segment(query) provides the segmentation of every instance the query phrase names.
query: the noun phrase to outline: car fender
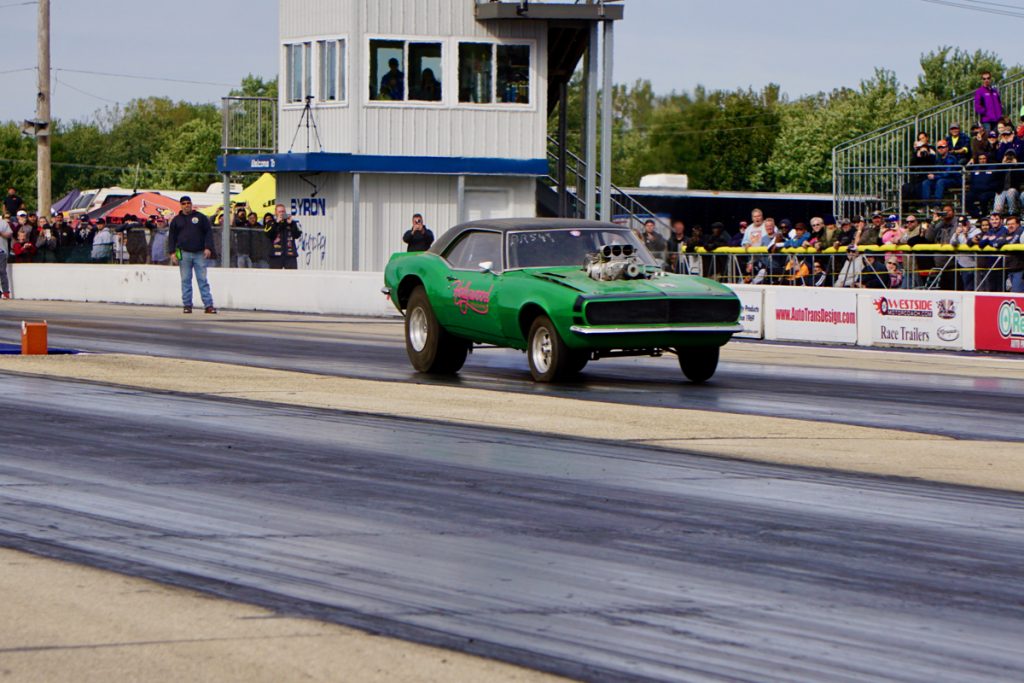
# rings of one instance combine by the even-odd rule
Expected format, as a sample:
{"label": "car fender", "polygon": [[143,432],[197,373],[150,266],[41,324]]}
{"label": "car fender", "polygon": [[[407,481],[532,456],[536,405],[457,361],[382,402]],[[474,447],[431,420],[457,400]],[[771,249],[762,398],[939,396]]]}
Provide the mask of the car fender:
{"label": "car fender", "polygon": [[410,295],[417,285],[422,285],[426,291],[432,305],[436,305],[437,289],[438,285],[435,280],[443,280],[443,274],[438,273],[437,262],[441,259],[428,252],[399,252],[392,256],[385,269],[385,286],[393,303],[399,311],[404,311]]}

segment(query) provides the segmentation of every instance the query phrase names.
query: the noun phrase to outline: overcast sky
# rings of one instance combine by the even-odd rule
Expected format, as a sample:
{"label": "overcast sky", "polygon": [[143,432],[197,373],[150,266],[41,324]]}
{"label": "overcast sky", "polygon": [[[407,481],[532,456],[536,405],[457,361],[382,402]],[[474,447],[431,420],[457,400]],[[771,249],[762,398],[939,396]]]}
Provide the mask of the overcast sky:
{"label": "overcast sky", "polygon": [[[951,43],[968,50],[1014,44],[1024,25],[1024,18],[994,15],[917,0],[789,0],[774,3],[752,0],[625,0],[626,18],[617,28],[615,81],[630,83],[639,78],[650,78],[657,92],[692,89],[696,84],[725,89],[779,83],[790,97],[856,84],[877,66],[894,69],[904,84],[916,81],[920,53]],[[277,69],[277,0],[177,0],[172,4],[150,0],[109,0],[99,3],[76,0],[52,0],[52,64],[55,69],[53,115],[63,119],[84,119],[103,106],[154,94],[193,101],[216,101],[247,72],[273,78]],[[0,0],[0,30],[4,35],[0,73],[0,120],[29,118],[34,114],[35,71],[3,72],[36,66],[36,6],[6,6],[17,0]],[[139,79],[73,73],[71,69],[143,76]],[[995,50],[1006,62],[1021,62],[1016,51]],[[206,81],[213,85],[166,82],[154,78]],[[995,7],[972,0],[957,0],[961,5]],[[993,39],[1004,31],[1011,39]]]}

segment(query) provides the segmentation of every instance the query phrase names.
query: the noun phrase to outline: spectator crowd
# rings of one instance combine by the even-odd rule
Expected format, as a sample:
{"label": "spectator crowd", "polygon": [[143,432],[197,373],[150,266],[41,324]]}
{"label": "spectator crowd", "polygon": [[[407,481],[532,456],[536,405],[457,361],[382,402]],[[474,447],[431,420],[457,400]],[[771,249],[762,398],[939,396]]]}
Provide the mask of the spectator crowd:
{"label": "spectator crowd", "polygon": [[[994,211],[979,219],[957,214],[948,202],[928,216],[874,214],[869,218],[858,216],[851,218],[813,217],[807,221],[777,220],[754,208],[750,221],[741,221],[733,233],[721,222],[712,223],[708,232],[697,224],[688,229],[683,219],[672,220],[668,236],[663,235],[652,218],[646,221],[640,238],[668,271],[699,274],[723,280],[760,284],[881,288],[920,287],[990,291],[1024,292],[1024,251],[1010,250],[994,255],[992,249],[1018,245],[1024,250],[1019,216]],[[910,250],[919,245],[925,245],[925,251]],[[940,253],[959,249],[954,256]],[[984,255],[975,252],[990,247]]]}
{"label": "spectator crowd", "polygon": [[[15,188],[10,187],[5,195],[0,223],[0,253],[9,263],[114,263],[168,265],[171,260],[167,250],[170,217],[158,213],[143,217],[128,214],[115,223],[102,217],[91,219],[80,217],[70,219],[59,213],[53,216],[28,210]],[[262,218],[241,206],[236,208],[231,221],[231,247],[232,265],[241,268],[297,268],[297,240],[301,235],[300,225],[289,216],[280,217],[268,212]],[[216,215],[213,225],[222,225],[222,216]]]}
{"label": "spectator crowd", "polygon": [[1024,182],[1024,106],[1020,111],[1016,125],[1005,113],[1000,92],[992,83],[992,75],[984,71],[981,75],[982,84],[974,93],[974,109],[978,122],[972,125],[969,131],[964,131],[959,123],[952,123],[945,135],[934,143],[927,132],[918,133],[909,162],[908,181],[903,187],[904,206],[927,210],[962,191],[962,210],[977,220],[993,211],[1005,215],[1020,215],[1022,209],[1020,197]]}

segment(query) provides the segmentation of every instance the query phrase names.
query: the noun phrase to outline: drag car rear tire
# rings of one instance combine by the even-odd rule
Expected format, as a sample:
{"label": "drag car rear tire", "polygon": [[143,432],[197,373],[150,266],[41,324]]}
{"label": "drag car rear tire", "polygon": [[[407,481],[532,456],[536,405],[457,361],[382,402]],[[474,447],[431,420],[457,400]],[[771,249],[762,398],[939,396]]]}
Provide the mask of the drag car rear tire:
{"label": "drag car rear tire", "polygon": [[557,381],[566,375],[570,360],[570,351],[563,342],[551,320],[547,316],[541,315],[534,320],[527,337],[528,341],[527,353],[531,373],[535,382],[546,383]]}
{"label": "drag car rear tire", "polygon": [[720,347],[707,347],[677,348],[676,351],[681,369],[686,378],[695,383],[703,383],[709,380],[715,373],[719,361]]}
{"label": "drag car rear tire", "polygon": [[421,373],[450,374],[458,372],[464,364],[469,348],[469,342],[448,333],[437,320],[423,286],[419,286],[411,293],[405,316],[405,337],[407,354],[414,369]]}

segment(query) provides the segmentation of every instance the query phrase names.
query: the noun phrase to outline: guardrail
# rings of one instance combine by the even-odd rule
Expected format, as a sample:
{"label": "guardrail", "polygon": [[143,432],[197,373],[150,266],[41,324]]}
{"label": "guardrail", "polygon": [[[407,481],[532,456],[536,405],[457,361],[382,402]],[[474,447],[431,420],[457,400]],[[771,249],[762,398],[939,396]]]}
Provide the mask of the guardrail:
{"label": "guardrail", "polygon": [[811,248],[723,247],[708,251],[702,247],[676,253],[658,252],[654,254],[668,271],[704,276],[729,284],[784,285],[794,286],[992,292],[1010,292],[1008,274],[1022,269],[1017,266],[1024,262],[1024,244],[1007,245],[1000,248],[963,245],[918,244],[913,246],[906,245],[865,246],[855,249],[829,247],[821,251]]}
{"label": "guardrail", "polygon": [[[874,212],[903,214],[928,211],[949,202],[958,213],[967,213],[976,217],[986,215],[992,210],[995,199],[1003,189],[1001,175],[1010,170],[1024,178],[1024,164],[994,164],[984,164],[911,166],[907,165],[883,166],[864,165],[844,173],[840,186],[840,194],[836,195],[837,216],[850,217],[857,215],[869,215]],[[982,176],[997,176],[998,191],[983,191],[978,182]]]}

